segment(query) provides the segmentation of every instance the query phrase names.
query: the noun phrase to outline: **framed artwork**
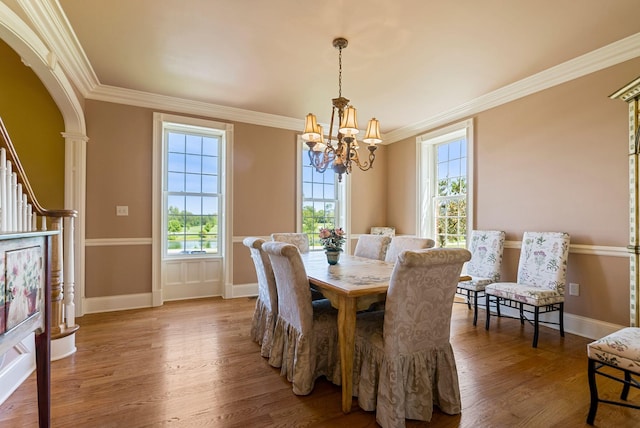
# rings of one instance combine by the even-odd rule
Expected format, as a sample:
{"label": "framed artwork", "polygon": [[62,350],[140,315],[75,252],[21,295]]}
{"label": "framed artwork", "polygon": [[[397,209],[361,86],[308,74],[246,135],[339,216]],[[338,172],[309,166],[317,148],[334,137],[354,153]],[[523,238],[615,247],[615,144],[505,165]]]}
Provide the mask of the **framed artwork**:
{"label": "framed artwork", "polygon": [[5,303],[4,308],[6,321],[5,326],[5,331],[10,330],[37,312],[40,307],[41,293],[43,282],[41,271],[41,247],[35,246],[6,252],[5,284]]}
{"label": "framed artwork", "polygon": [[371,227],[371,229],[370,233],[376,235],[383,235],[392,237],[395,236],[395,228],[393,227]]}

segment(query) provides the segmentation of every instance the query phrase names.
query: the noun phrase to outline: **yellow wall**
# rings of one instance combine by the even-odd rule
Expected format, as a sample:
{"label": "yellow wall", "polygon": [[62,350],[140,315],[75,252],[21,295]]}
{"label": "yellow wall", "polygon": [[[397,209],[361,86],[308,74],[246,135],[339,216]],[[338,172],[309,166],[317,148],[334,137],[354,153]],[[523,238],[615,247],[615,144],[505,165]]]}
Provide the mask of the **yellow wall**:
{"label": "yellow wall", "polygon": [[63,118],[57,106],[39,79],[32,70],[24,65],[19,57],[7,44],[0,40],[0,56],[2,60],[0,68],[0,116],[16,149],[21,163],[38,200],[43,207],[49,209],[64,209],[64,140],[61,134],[64,130]]}

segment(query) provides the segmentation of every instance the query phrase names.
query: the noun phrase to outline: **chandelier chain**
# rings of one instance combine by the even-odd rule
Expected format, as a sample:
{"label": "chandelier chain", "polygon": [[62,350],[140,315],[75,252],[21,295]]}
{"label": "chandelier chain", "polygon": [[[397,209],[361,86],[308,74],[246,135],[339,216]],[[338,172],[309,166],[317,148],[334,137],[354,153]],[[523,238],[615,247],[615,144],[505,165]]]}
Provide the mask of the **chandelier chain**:
{"label": "chandelier chain", "polygon": [[340,47],[339,50],[339,97],[342,97],[342,47]]}

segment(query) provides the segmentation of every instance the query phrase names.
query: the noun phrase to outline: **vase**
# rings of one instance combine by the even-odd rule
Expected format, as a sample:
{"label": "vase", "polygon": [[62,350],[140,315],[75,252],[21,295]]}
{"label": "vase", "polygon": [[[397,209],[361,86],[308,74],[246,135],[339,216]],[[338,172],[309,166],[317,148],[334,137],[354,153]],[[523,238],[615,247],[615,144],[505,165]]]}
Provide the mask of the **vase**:
{"label": "vase", "polygon": [[338,263],[340,255],[340,251],[334,251],[326,250],[325,253],[327,258],[327,262],[331,265],[334,265]]}

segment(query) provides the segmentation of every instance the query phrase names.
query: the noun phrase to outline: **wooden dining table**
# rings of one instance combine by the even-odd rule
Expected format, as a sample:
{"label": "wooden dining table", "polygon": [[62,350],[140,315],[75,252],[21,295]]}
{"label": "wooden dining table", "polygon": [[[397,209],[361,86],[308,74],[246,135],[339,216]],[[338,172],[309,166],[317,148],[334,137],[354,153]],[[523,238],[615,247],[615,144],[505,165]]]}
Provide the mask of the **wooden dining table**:
{"label": "wooden dining table", "polygon": [[[377,260],[353,256],[343,252],[337,265],[328,265],[324,252],[314,251],[302,255],[302,259],[311,285],[323,294],[338,311],[338,333],[341,364],[342,398],[342,410],[346,413],[350,412],[352,404],[353,374],[353,361],[355,342],[356,313],[368,309],[373,303],[385,301],[392,272],[395,264]],[[471,277],[461,276],[461,282]]]}
{"label": "wooden dining table", "polygon": [[310,252],[302,255],[303,262],[306,269],[310,284],[324,295],[338,311],[338,334],[341,364],[342,398],[342,410],[346,413],[350,412],[352,404],[353,370],[353,363],[356,317],[357,311],[368,309],[372,303],[385,300],[390,279],[394,264],[382,261],[358,257],[342,253],[337,265],[328,265],[325,252]]}

